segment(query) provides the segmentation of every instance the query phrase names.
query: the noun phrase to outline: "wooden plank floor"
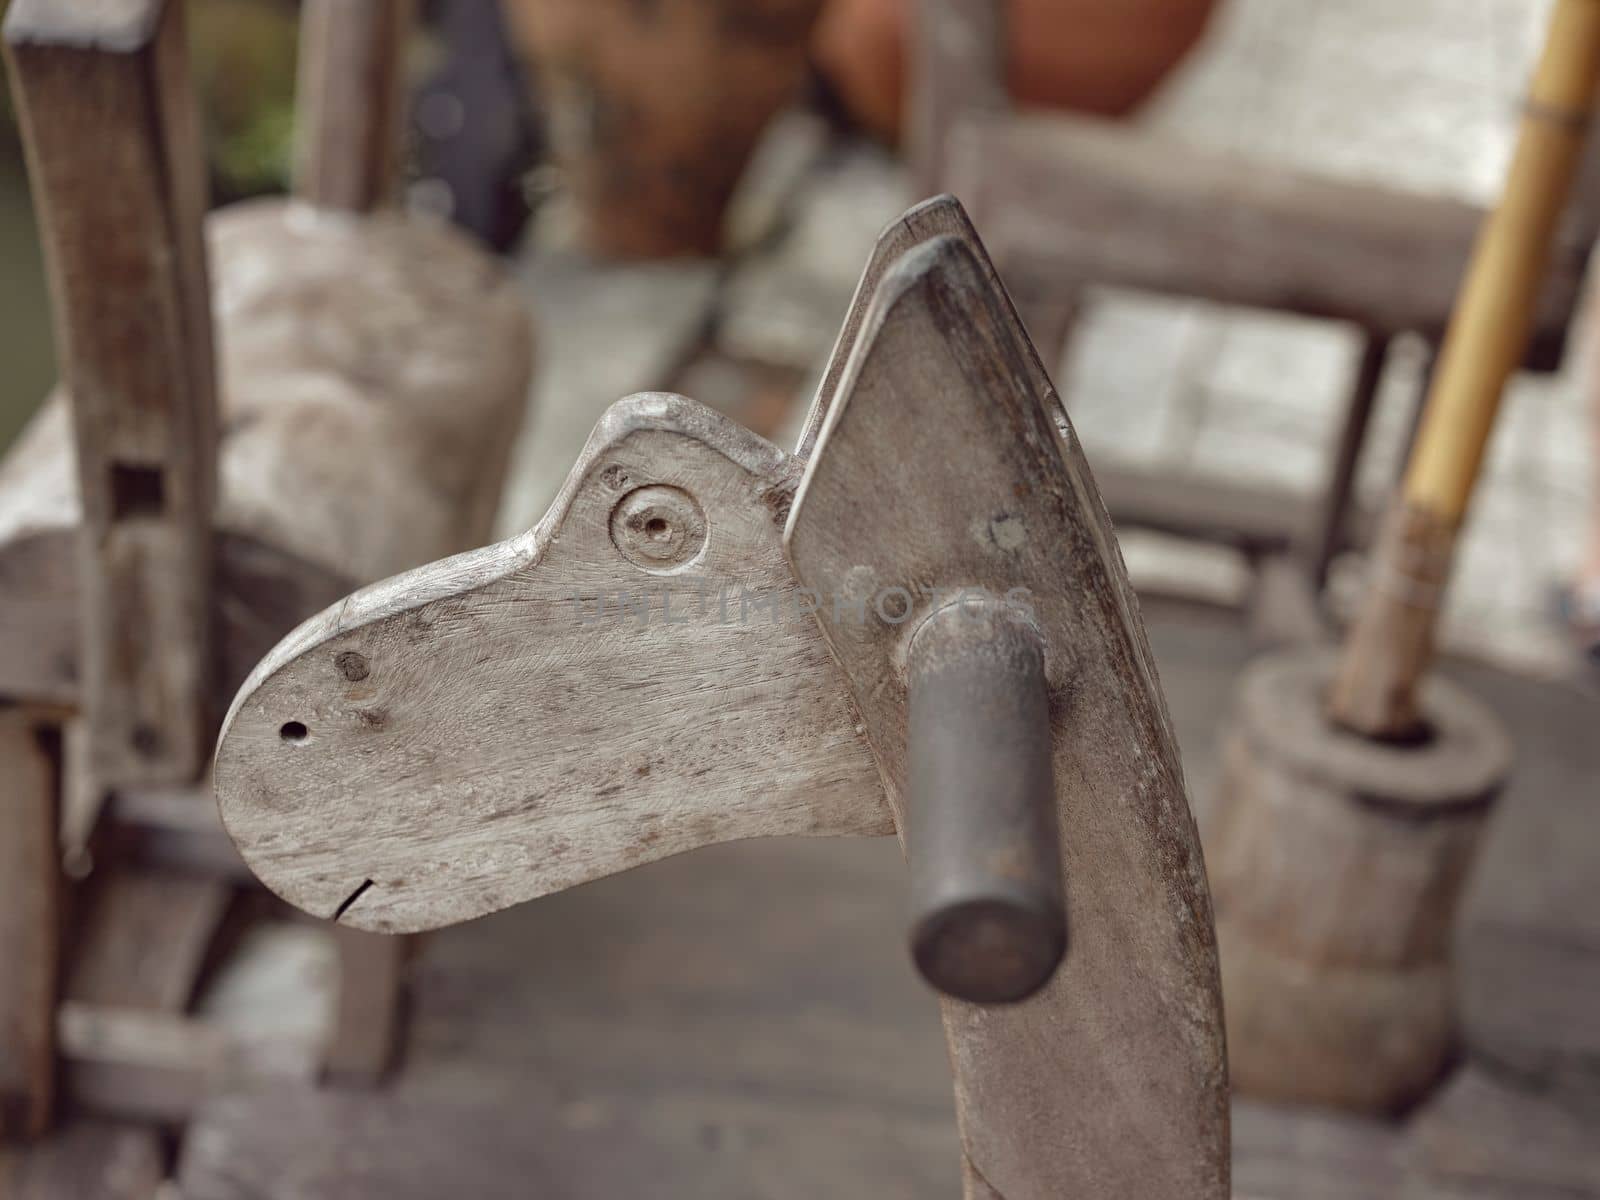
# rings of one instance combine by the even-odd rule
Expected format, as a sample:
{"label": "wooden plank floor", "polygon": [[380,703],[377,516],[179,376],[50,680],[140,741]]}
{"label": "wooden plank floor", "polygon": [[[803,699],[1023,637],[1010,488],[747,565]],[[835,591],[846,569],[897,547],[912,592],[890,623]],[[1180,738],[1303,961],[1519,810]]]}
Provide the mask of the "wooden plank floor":
{"label": "wooden plank floor", "polygon": [[[186,1200],[541,1196],[574,1200],[640,1196],[805,1200],[821,1196],[956,1197],[956,1135],[936,1004],[914,977],[901,944],[903,866],[892,842],[779,841],[728,846],[661,863],[431,937],[416,966],[405,1066],[391,1089],[375,1093],[272,1090],[218,1097],[204,1111],[185,1143],[180,1180]],[[1496,929],[1542,923],[1555,943],[1569,937],[1554,902],[1574,890],[1593,843],[1558,835],[1595,796],[1600,740],[1573,732],[1600,729],[1600,702],[1476,669],[1456,671],[1513,724],[1526,753],[1496,828],[1469,914]],[[1457,1142],[1481,1148],[1470,1127],[1482,1106],[1441,1103],[1423,1115],[1417,1139],[1378,1123],[1236,1105],[1237,1194],[1257,1200],[1347,1200],[1458,1194],[1460,1179],[1435,1179]],[[1236,672],[1250,650],[1238,627],[1215,616],[1151,612],[1152,632],[1197,804],[1204,804],[1215,779],[1213,749]],[[1525,1179],[1471,1163],[1473,1196],[1571,1197],[1587,1166]],[[1487,1009],[1515,1011],[1538,982],[1493,978]],[[1514,1089],[1495,1102],[1523,1103]]]}

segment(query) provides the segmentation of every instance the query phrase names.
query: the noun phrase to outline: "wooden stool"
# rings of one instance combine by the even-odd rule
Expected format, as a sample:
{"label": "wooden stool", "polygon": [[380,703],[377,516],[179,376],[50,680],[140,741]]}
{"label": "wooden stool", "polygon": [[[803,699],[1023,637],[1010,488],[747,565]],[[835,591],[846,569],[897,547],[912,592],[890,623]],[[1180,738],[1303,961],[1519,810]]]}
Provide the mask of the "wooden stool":
{"label": "wooden stool", "polygon": [[[1257,562],[1294,553],[1313,592],[1320,592],[1329,564],[1342,549],[1365,546],[1374,523],[1354,509],[1354,488],[1382,372],[1393,339],[1405,333],[1422,335],[1432,354],[1445,334],[1461,275],[1486,212],[1480,205],[1337,180],[1203,149],[1101,120],[1014,111],[1005,90],[1003,60],[1005,5],[983,0],[918,0],[910,129],[920,190],[954,192],[972,212],[1031,327],[1042,335],[1047,358],[1060,353],[1084,288],[1110,286],[1349,322],[1358,327],[1364,344],[1321,496],[1312,501],[1256,485],[1177,479],[1129,469],[1100,470],[1101,488],[1118,523],[1236,546]],[[1571,208],[1539,302],[1525,366],[1541,372],[1559,369],[1591,249],[1600,233],[1600,157],[1591,152],[1587,178]]]}

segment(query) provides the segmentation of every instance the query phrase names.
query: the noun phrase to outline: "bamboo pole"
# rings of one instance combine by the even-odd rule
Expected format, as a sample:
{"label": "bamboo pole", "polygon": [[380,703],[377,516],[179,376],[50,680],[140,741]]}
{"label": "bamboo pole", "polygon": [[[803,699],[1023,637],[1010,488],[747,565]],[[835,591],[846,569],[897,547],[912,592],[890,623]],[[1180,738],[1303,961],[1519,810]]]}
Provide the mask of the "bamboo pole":
{"label": "bamboo pole", "polygon": [[1374,557],[1370,592],[1348,639],[1328,702],[1333,722],[1370,738],[1405,740],[1426,733],[1416,696],[1433,654],[1436,626],[1459,529],[1478,478],[1504,387],[1524,354],[1552,244],[1585,147],[1600,74],[1600,0],[1558,0],[1524,111],[1515,153],[1498,206],[1480,232],[1441,353],[1422,424],[1399,495],[1391,505]]}

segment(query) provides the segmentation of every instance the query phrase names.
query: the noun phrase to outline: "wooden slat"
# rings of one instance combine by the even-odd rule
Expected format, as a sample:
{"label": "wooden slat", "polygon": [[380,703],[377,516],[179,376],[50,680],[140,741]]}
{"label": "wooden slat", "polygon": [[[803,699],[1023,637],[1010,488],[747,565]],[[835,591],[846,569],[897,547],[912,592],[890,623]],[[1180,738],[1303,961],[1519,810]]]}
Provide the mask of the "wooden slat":
{"label": "wooden slat", "polygon": [[1596,1138],[1595,1109],[1570,1110],[1475,1066],[1462,1071],[1415,1119],[1410,1132],[1414,1144],[1404,1200],[1563,1200],[1600,1195],[1600,1139]]}
{"label": "wooden slat", "polygon": [[[949,184],[967,203],[1009,286],[1023,297],[1097,284],[1195,296],[1225,303],[1349,320],[1375,333],[1442,333],[1483,212],[1471,204],[1350,183],[1196,148],[1105,122],[1052,115],[988,116],[964,116],[951,131]],[[1578,297],[1582,274],[1565,255],[1544,288],[1536,322],[1537,338],[1559,340]]]}
{"label": "wooden slat", "polygon": [[369,212],[389,201],[395,187],[405,101],[403,86],[404,47],[413,18],[413,0],[310,0],[302,6],[295,190],[299,197],[320,207],[356,212]]}
{"label": "wooden slat", "polygon": [[180,1178],[184,1200],[249,1200],[288,1195],[300,1200],[431,1200],[458,1195],[475,1200],[693,1198],[697,1200],[809,1200],[820,1197],[920,1200],[951,1195],[950,1132],[939,1123],[898,1119],[890,1125],[870,1110],[803,1101],[761,1087],[755,1096],[694,1103],[695,1118],[686,1121],[682,1096],[562,1100],[541,1088],[522,1090],[511,1104],[330,1093],[310,1095],[281,1091],[228,1097],[208,1107],[186,1145]]}
{"label": "wooden slat", "polygon": [[211,518],[215,487],[215,398],[207,279],[201,223],[207,200],[198,122],[188,79],[181,5],[153,0],[88,5],[56,0],[21,0],[10,7],[5,32],[51,281],[63,377],[71,393],[84,521],[82,546],[86,705],[93,766],[108,783],[193,778],[204,763],[210,730],[205,710],[210,655]]}
{"label": "wooden slat", "polygon": [[59,735],[21,709],[0,706],[0,1141],[42,1134],[50,1115],[54,1089],[54,1018],[60,950],[61,886],[57,836],[59,789]]}

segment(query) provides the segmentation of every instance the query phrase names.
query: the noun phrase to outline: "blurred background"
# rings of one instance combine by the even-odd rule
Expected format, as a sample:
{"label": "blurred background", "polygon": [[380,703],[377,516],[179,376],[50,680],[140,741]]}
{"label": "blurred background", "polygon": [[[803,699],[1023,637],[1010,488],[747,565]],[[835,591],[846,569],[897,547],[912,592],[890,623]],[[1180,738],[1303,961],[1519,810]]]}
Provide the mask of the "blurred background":
{"label": "blurred background", "polygon": [[[1058,386],[1108,502],[1160,664],[1202,837],[1214,812],[1230,693],[1259,651],[1326,639],[1356,611],[1375,522],[1402,468],[1448,308],[1448,288],[1432,328],[1382,330],[1343,314],[1311,316],[1294,286],[1274,310],[1216,303],[1205,285],[1135,290],[1086,274],[1057,294],[1029,273],[1030,239],[1051,240],[1046,221],[1010,223],[993,180],[930,172],[926,132],[904,103],[913,59],[905,0],[424,0],[407,48],[402,203],[417,219],[454,222],[503,260],[533,318],[535,369],[493,530],[510,538],[542,517],[605,408],[635,390],[678,390],[790,448],[878,234],[908,206],[948,181],[969,203]],[[901,952],[902,862],[893,840],[820,846],[798,840],[714,848],[446,931],[392,970],[410,1007],[395,1090],[370,1094],[267,1087],[240,1071],[183,1112],[197,1131],[180,1142],[166,1122],[159,1167],[200,1200],[266,1195],[524,1194],[528,1177],[551,1180],[551,1195],[817,1196],[872,1178],[877,1196],[954,1194],[954,1125],[937,1011]],[[1555,272],[1568,286],[1549,343],[1510,384],[1456,561],[1440,635],[1451,675],[1484,700],[1513,734],[1519,762],[1461,906],[1463,1039],[1426,1095],[1334,1112],[1251,1098],[1234,1108],[1237,1194],[1260,1200],[1563,1200],[1600,1195],[1594,1116],[1600,1111],[1600,919],[1595,912],[1600,595],[1594,358],[1584,261],[1600,224],[1600,155],[1590,149]],[[1230,179],[1269,209],[1279,181],[1329,181],[1439,203],[1440,224],[1469,235],[1499,193],[1554,0],[1011,0],[1006,89],[1018,110],[1095,123],[1138,151],[1128,172],[1193,207],[1192,247],[1216,233],[1218,279],[1253,250],[1249,223],[1233,224]],[[295,156],[298,5],[291,0],[188,0],[214,203],[285,192]],[[283,919],[273,935],[209,954],[203,985],[181,1001],[210,1023],[319,1046],[338,991],[339,953]],[[14,441],[57,376],[37,229],[9,100],[0,141],[0,446]],[[1102,199],[1077,211],[1124,284],[1148,246],[1113,241],[1120,207]],[[1343,244],[1309,221],[1290,259],[1338,265]],[[1372,408],[1360,457],[1340,453],[1363,395]],[[1560,600],[1587,558],[1595,612]],[[1455,921],[1455,879],[1440,888],[1443,925]]]}
{"label": "blurred background", "polygon": [[[896,145],[903,78],[904,5],[889,0],[765,0],[738,8],[759,30],[716,36],[674,7],[631,33],[610,6],[506,0],[504,47],[484,3],[429,3],[407,67],[415,95],[407,165],[411,206],[464,219],[515,261],[543,333],[540,369],[500,527],[507,534],[536,520],[600,410],[628,390],[674,384],[776,438],[797,420],[876,232],[915,195]],[[1509,153],[1519,101],[1549,8],[1545,0],[1317,4],[1310,0],[1146,0],[1126,5],[1019,4],[1013,86],[1022,102],[1111,115],[1190,144],[1331,176],[1484,203],[1493,199]],[[1258,485],[1310,498],[1320,491],[1362,341],[1342,324],[1092,288],[1062,360],[1050,363],[1095,464],[1130,465],[1173,476]],[[1570,674],[1579,661],[1550,601],[1550,587],[1576,567],[1591,503],[1589,430],[1580,382],[1588,359],[1582,321],[1559,373],[1519,378],[1507,402],[1444,624],[1449,645],[1535,672]],[[194,0],[191,26],[217,203],[285,188],[292,154],[297,6],[287,0]],[[20,151],[8,113],[0,144],[0,340],[10,372],[0,400],[0,444],[8,442],[47,391],[53,372],[42,278]],[[1396,473],[1427,351],[1404,336],[1389,353],[1367,452],[1360,463],[1358,499],[1375,506]],[[1136,575],[1232,601],[1249,586],[1244,564],[1224,547],[1179,544],[1134,531],[1126,550]],[[673,81],[653,94],[621,95],[619,81],[636,64]],[[606,99],[647,126],[606,134]],[[1352,578],[1335,570],[1333,599],[1349,596]],[[676,174],[678,186],[640,185]]]}

